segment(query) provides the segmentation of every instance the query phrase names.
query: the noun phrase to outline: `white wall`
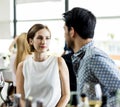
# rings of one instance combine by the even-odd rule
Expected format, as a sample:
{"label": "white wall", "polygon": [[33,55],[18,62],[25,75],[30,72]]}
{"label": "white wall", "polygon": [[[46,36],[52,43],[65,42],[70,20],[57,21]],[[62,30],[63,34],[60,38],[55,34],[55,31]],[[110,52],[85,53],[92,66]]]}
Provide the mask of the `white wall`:
{"label": "white wall", "polygon": [[7,39],[11,37],[10,34],[10,0],[0,0],[0,39]]}

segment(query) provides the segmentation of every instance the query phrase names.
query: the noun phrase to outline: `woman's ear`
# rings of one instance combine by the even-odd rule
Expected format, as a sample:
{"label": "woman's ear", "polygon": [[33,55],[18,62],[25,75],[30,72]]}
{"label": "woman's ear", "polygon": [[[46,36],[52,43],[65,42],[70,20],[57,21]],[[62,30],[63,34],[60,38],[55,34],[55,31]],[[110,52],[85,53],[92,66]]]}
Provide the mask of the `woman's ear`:
{"label": "woman's ear", "polygon": [[32,45],[33,43],[33,41],[30,37],[29,42],[29,44]]}

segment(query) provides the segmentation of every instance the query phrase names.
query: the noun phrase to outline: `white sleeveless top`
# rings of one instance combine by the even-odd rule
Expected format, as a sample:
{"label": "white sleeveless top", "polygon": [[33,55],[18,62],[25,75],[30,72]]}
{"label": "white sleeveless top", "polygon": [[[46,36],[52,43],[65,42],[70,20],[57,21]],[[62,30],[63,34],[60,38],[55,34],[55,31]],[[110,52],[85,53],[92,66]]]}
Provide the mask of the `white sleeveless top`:
{"label": "white sleeveless top", "polygon": [[61,96],[61,88],[59,72],[58,63],[58,58],[54,56],[48,56],[50,57],[46,60],[42,62],[38,62],[34,61],[32,57],[27,58],[24,62],[23,67],[24,82],[24,86],[25,96],[27,99],[30,95],[31,96],[33,97],[33,101],[37,100],[38,99],[43,99],[43,103],[44,107],[55,107],[59,100]]}

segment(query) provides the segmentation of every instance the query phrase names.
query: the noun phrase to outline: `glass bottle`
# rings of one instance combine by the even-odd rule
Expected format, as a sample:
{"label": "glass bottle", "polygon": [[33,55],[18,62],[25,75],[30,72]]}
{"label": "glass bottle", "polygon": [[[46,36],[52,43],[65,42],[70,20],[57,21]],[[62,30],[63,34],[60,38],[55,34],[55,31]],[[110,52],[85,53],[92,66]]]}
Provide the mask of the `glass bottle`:
{"label": "glass bottle", "polygon": [[[100,84],[96,84],[95,87],[95,94],[96,94],[95,98],[97,105],[101,107],[102,101],[102,90]],[[106,99],[104,95],[103,98],[104,101]]]}
{"label": "glass bottle", "polygon": [[21,94],[14,94],[14,98],[13,107],[21,107],[20,102]]}
{"label": "glass bottle", "polygon": [[101,101],[102,99],[102,92],[100,84],[96,84],[95,87],[96,99],[97,100]]}
{"label": "glass bottle", "polygon": [[43,102],[41,100],[37,100],[36,103],[37,106],[35,107],[43,107]]}
{"label": "glass bottle", "polygon": [[107,96],[103,95],[102,96],[102,100],[101,98],[102,102],[101,107],[105,107],[103,106],[107,105]]}
{"label": "glass bottle", "polygon": [[82,93],[80,99],[80,103],[79,107],[89,107],[89,102],[88,98],[85,93]]}
{"label": "glass bottle", "polygon": [[80,101],[80,97],[78,93],[79,92],[74,91],[76,92],[71,92],[71,98],[70,96],[69,106],[67,107],[79,107]]}
{"label": "glass bottle", "polygon": [[25,99],[25,107],[32,107],[32,97],[29,97]]}
{"label": "glass bottle", "polygon": [[89,94],[90,86],[86,81],[83,86],[82,91],[80,95],[80,107],[89,107],[89,99],[88,99],[90,92]]}

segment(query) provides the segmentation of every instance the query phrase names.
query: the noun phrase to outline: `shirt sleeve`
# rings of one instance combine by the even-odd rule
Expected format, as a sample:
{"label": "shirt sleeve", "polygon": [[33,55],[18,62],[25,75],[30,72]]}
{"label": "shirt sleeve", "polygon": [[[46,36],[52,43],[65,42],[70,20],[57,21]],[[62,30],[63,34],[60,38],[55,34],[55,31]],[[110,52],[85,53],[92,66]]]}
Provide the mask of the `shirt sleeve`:
{"label": "shirt sleeve", "polygon": [[109,57],[105,56],[96,55],[92,57],[91,60],[90,65],[91,71],[98,80],[103,87],[108,90],[110,91],[108,92],[113,92],[117,90],[119,87],[120,89],[120,72],[118,68],[115,64]]}

